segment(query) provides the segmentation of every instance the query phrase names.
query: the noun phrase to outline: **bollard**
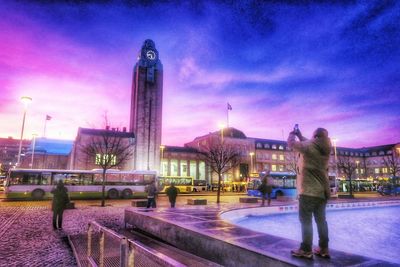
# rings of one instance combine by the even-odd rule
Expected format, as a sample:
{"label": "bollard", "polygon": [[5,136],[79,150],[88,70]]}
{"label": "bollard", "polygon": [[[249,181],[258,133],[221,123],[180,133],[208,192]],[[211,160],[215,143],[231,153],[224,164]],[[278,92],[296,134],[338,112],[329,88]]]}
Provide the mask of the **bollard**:
{"label": "bollard", "polygon": [[128,265],[128,242],[126,238],[124,236],[121,240],[120,247],[120,267],[127,267]]}

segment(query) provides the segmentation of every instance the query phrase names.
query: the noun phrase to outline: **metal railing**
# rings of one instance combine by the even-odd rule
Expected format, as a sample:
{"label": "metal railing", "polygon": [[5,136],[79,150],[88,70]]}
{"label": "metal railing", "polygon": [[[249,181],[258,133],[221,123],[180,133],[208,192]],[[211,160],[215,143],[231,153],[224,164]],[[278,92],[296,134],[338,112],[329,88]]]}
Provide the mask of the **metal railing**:
{"label": "metal railing", "polygon": [[101,225],[94,221],[88,223],[89,225],[87,235],[87,256],[88,266],[93,267],[154,267],[164,266],[167,267],[177,267],[186,266],[171,258],[139,243],[133,240],[129,240],[125,237]]}

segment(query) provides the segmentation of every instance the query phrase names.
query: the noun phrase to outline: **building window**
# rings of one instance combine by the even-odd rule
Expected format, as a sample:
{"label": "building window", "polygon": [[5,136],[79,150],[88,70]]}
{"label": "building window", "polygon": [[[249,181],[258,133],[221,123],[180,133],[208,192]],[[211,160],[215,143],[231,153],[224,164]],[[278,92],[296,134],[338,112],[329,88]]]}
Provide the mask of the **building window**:
{"label": "building window", "polygon": [[379,154],[380,155],[385,155],[384,151],[380,151]]}
{"label": "building window", "polygon": [[377,156],[377,152],[372,152],[372,156]]}
{"label": "building window", "polygon": [[95,160],[95,164],[97,165],[106,164],[108,162],[112,165],[116,164],[116,157],[115,155],[101,154],[96,154]]}
{"label": "building window", "polygon": [[382,169],[382,173],[386,173],[384,174],[388,173],[388,169],[385,167],[383,168]]}
{"label": "building window", "polygon": [[364,169],[360,169],[361,174],[364,174]]}
{"label": "building window", "polygon": [[256,146],[256,148],[262,148],[262,144],[261,143],[257,143]]}
{"label": "building window", "polygon": [[199,164],[199,179],[204,180],[205,180],[205,171],[206,173],[205,167],[205,163],[204,161],[200,161]]}
{"label": "building window", "polygon": [[271,164],[271,171],[276,171],[277,170],[277,166],[273,164],[272,166]]}
{"label": "building window", "polygon": [[188,169],[187,162],[186,160],[181,160],[180,163],[180,176],[187,176],[188,172],[187,174]]}
{"label": "building window", "polygon": [[380,173],[379,168],[375,168],[374,170],[375,174],[379,174]]}
{"label": "building window", "polygon": [[190,176],[194,178],[195,179],[197,179],[197,166],[196,161],[192,160],[190,162]]}
{"label": "building window", "polygon": [[284,150],[284,148],[281,144],[279,147],[279,150]]}
{"label": "building window", "polygon": [[284,155],[279,155],[279,159],[282,161],[284,161],[285,160]]}
{"label": "building window", "polygon": [[264,148],[267,149],[271,148],[270,147],[270,145],[268,144],[264,144]]}
{"label": "building window", "polygon": [[394,151],[390,150],[386,152],[388,154],[386,155],[391,155],[393,152]]}
{"label": "building window", "polygon": [[176,159],[171,159],[170,164],[171,162],[171,166],[170,173],[171,171],[171,176],[178,176],[178,160]]}
{"label": "building window", "polygon": [[167,159],[163,159],[162,161],[162,165],[161,174],[163,176],[167,176],[168,174],[168,161]]}
{"label": "building window", "polygon": [[279,171],[282,172],[284,171],[284,165],[279,165]]}
{"label": "building window", "polygon": [[276,154],[272,154],[272,158],[273,160],[277,160],[277,155]]}
{"label": "building window", "polygon": [[277,145],[272,145],[272,149],[277,149]]}

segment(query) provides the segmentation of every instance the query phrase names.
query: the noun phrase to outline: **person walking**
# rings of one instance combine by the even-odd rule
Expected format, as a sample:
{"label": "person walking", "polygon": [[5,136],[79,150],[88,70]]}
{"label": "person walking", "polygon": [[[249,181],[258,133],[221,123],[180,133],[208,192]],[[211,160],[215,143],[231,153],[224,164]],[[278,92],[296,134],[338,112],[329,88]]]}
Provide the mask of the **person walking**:
{"label": "person walking", "polygon": [[[319,248],[314,250],[314,254],[325,258],[330,258],[328,245],[329,241],[328,232],[328,225],[326,219],[326,205],[330,195],[330,191],[328,175],[328,164],[331,148],[331,142],[328,136],[328,131],[323,128],[318,128],[314,131],[311,141],[303,137],[297,126],[295,129],[289,134],[288,141],[288,146],[298,153],[298,157],[299,161],[297,171],[297,189],[299,196],[299,218],[301,223],[302,241],[300,248],[291,251],[292,256],[313,259],[312,242],[313,238],[312,217],[314,216],[317,226],[319,238]],[[296,136],[300,139],[296,141]]]}
{"label": "person walking", "polygon": [[51,192],[53,195],[52,205],[53,217],[52,224],[53,222],[53,228],[54,230],[58,229],[62,229],[63,213],[66,208],[66,207],[69,202],[68,191],[61,179],[59,180],[56,186]]}
{"label": "person walking", "polygon": [[262,202],[261,206],[265,206],[265,202],[266,196],[268,199],[267,205],[270,206],[271,202],[272,184],[273,184],[272,179],[269,174],[271,173],[268,171],[266,171],[266,172],[262,174],[262,182],[260,186],[258,188],[262,195]]}
{"label": "person walking", "polygon": [[147,208],[150,208],[150,205],[152,208],[156,208],[156,199],[157,189],[155,185],[155,181],[152,181],[146,188],[147,196],[147,200],[148,200],[147,204]]}
{"label": "person walking", "polygon": [[174,183],[171,183],[170,188],[169,186],[166,190],[167,197],[168,196],[171,207],[172,208],[176,207],[175,206],[176,200],[178,194],[178,190],[175,186]]}

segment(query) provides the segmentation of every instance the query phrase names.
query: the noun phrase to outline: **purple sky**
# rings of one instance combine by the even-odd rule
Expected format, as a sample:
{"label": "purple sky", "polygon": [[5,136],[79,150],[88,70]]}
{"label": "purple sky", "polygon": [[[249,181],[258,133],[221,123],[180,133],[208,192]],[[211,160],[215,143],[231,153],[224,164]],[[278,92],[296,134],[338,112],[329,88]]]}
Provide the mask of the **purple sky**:
{"label": "purple sky", "polygon": [[326,127],[332,136],[338,139],[338,146],[360,147],[400,142],[400,1],[361,1],[344,4],[320,4],[309,1],[305,4],[294,4],[290,1],[261,4],[252,1],[230,4],[224,1],[164,1],[145,1],[134,4],[45,4],[51,1],[0,1],[0,136],[19,138],[24,107],[18,99],[25,94],[34,98],[27,112],[25,138],[30,138],[33,132],[42,135],[46,113],[53,118],[48,121],[46,135],[52,138],[75,139],[78,127],[102,127],[105,111],[113,127],[128,127],[133,66],[144,40],[149,38],[154,40],[164,67],[163,145],[182,145],[198,136],[218,129],[218,125],[226,122],[226,102],[230,103],[233,109],[230,113],[230,126],[240,129],[249,137],[283,140],[297,122],[306,137],[317,127]]}

